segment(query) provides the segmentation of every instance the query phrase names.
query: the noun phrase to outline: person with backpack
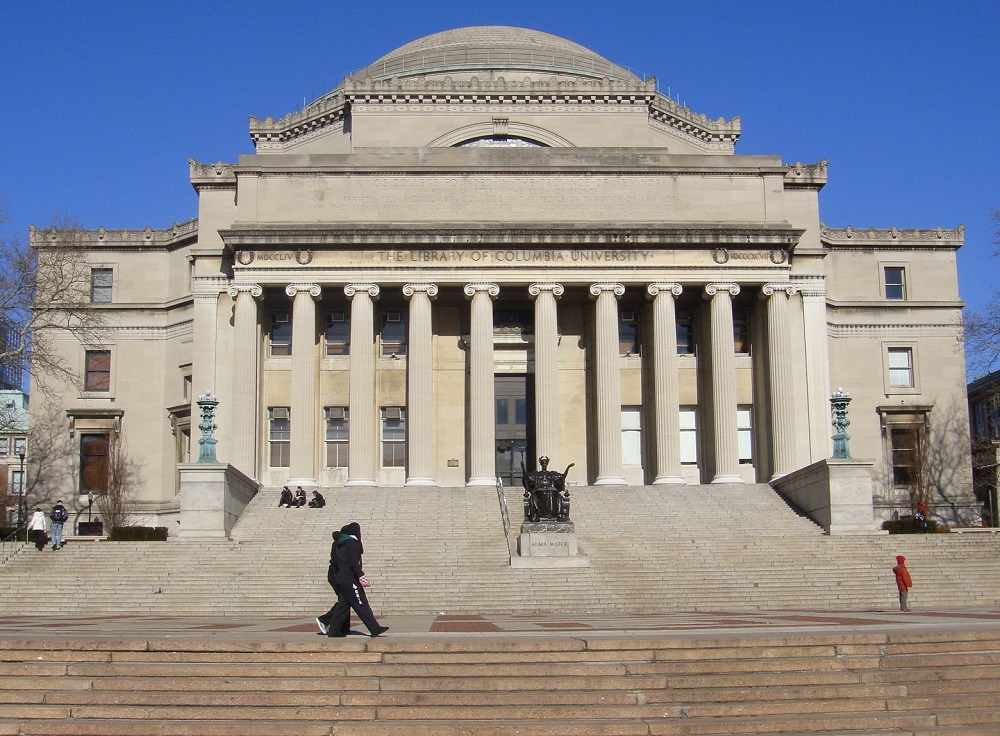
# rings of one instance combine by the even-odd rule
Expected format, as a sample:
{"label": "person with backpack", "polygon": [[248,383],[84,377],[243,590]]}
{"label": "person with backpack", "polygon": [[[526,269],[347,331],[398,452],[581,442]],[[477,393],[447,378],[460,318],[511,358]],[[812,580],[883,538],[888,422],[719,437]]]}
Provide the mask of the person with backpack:
{"label": "person with backpack", "polygon": [[52,522],[50,531],[50,535],[52,540],[52,551],[61,549],[64,545],[63,540],[63,525],[68,520],[69,516],[68,512],[61,500],[58,499],[50,514]]}

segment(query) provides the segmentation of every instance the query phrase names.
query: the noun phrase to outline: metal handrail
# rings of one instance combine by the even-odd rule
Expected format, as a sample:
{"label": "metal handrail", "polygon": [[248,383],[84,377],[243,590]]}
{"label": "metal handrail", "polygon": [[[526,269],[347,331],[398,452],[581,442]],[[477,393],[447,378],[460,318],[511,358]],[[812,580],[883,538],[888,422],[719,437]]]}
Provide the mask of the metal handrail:
{"label": "metal handrail", "polygon": [[508,510],[505,496],[503,483],[501,477],[497,476],[496,481],[497,481],[496,485],[501,514],[505,535],[505,536],[509,541],[510,535],[510,523]]}
{"label": "metal handrail", "polygon": [[4,564],[21,550],[24,544],[17,544],[17,537],[23,530],[25,543],[27,542],[27,530],[26,526],[19,527],[12,533],[0,541],[0,564]]}

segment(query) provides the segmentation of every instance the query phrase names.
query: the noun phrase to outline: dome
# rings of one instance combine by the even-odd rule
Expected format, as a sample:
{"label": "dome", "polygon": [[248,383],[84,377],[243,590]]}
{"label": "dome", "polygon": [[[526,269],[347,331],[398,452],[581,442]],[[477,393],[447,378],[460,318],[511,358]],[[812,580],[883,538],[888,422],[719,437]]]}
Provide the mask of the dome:
{"label": "dome", "polygon": [[554,75],[597,79],[606,77],[618,80],[641,81],[639,77],[626,68],[613,63],[585,47],[555,35],[529,29],[506,26],[473,26],[435,33],[410,42],[385,55],[367,67],[350,75],[351,79],[359,81],[366,78],[383,79],[398,77],[458,75],[471,76],[478,74],[492,75],[496,72]]}

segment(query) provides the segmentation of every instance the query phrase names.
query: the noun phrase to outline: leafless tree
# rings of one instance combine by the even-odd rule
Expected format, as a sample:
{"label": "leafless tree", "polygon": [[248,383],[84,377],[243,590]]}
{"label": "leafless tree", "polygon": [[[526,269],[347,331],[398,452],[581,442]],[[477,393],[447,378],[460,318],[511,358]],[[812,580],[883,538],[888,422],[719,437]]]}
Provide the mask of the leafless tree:
{"label": "leafless tree", "polygon": [[6,211],[0,207],[0,321],[4,334],[0,344],[0,367],[13,371],[29,370],[37,383],[50,379],[77,385],[81,378],[59,353],[53,339],[68,332],[84,343],[92,342],[97,330],[104,325],[104,314],[90,305],[90,270],[83,241],[83,232],[78,223],[66,217],[55,217],[47,230],[32,230],[30,242],[19,234],[8,232]]}
{"label": "leafless tree", "polygon": [[120,432],[111,448],[108,470],[108,485],[107,492],[96,497],[95,506],[104,523],[105,531],[109,532],[115,528],[131,526],[136,512],[133,491],[135,469],[129,458],[125,432]]}
{"label": "leafless tree", "polygon": [[[992,297],[988,303],[978,310],[967,313],[965,320],[965,334],[966,352],[970,375],[975,376],[984,375],[1000,367],[1000,291],[994,289]],[[992,213],[992,220],[995,227],[993,241],[994,246],[993,257],[1000,257],[1000,207]]]}

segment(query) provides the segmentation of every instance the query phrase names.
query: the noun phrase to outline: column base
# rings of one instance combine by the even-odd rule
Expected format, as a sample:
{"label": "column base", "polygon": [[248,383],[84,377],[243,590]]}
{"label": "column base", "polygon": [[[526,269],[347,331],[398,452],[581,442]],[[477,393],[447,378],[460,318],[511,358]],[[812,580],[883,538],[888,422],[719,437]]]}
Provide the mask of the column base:
{"label": "column base", "polygon": [[315,479],[305,478],[290,478],[285,481],[284,485],[294,490],[294,488],[300,486],[307,491],[320,487]]}
{"label": "column base", "polygon": [[720,474],[715,476],[711,482],[713,484],[744,484],[745,482],[741,476],[737,474]]}
{"label": "column base", "polygon": [[431,478],[426,478],[412,477],[405,480],[404,485],[405,487],[414,486],[435,487],[438,485],[435,479]]}
{"label": "column base", "polygon": [[484,486],[495,487],[497,482],[496,477],[480,477],[478,478],[472,478],[466,482],[466,487],[482,487]]}
{"label": "column base", "polygon": [[374,479],[361,478],[355,478],[346,480],[345,486],[359,486],[374,487],[378,485]]}
{"label": "column base", "polygon": [[624,477],[616,476],[617,477],[607,476],[599,477],[594,482],[594,486],[609,485],[623,486],[628,485]]}
{"label": "column base", "polygon": [[657,476],[653,481],[653,485],[669,484],[680,485],[686,484],[686,481],[681,476],[671,475]]}

